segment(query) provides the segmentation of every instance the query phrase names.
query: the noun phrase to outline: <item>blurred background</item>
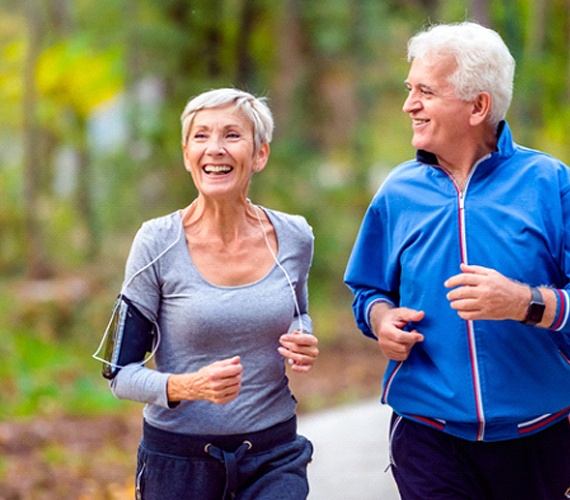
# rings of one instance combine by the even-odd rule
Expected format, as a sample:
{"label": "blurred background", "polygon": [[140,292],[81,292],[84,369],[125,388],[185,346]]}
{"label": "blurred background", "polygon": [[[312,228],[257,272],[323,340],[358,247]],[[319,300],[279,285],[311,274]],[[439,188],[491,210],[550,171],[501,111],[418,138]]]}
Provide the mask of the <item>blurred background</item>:
{"label": "blurred background", "polygon": [[114,400],[100,374],[100,365],[91,358],[100,341],[122,281],[124,265],[133,236],[143,221],[185,207],[196,194],[181,160],[180,115],[189,98],[211,88],[234,86],[268,98],[277,124],[268,168],[254,178],[250,194],[256,203],[305,216],[315,231],[315,257],[310,280],[310,307],[323,352],[313,375],[291,379],[304,412],[379,394],[383,362],[376,345],[355,331],[350,306],[352,298],[342,281],[345,264],[369,200],[391,168],[412,156],[410,121],[400,109],[406,96],[406,40],[429,23],[477,20],[501,33],[517,61],[514,101],[508,116],[517,142],[548,152],[570,162],[570,142],[566,138],[570,112],[570,0],[0,0],[0,373],[0,498],[115,498],[132,497],[129,484],[139,430],[140,406]]}

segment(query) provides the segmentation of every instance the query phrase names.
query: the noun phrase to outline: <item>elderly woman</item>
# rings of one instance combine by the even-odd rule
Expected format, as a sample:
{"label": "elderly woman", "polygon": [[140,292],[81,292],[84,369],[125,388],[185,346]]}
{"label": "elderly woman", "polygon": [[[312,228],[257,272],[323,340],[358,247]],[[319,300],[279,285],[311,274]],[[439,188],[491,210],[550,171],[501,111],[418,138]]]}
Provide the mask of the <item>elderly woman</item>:
{"label": "elderly woman", "polygon": [[134,241],[127,264],[122,294],[131,306],[154,324],[159,344],[154,350],[155,369],[144,366],[143,359],[120,367],[111,382],[112,392],[119,398],[145,402],[143,434],[139,449],[136,482],[137,497],[147,499],[304,499],[308,493],[306,470],[312,454],[312,444],[296,432],[296,402],[289,389],[284,359],[294,372],[309,372],[319,351],[307,310],[307,279],[313,251],[313,233],[305,219],[254,205],[246,196],[253,176],[267,166],[273,127],[272,115],[264,100],[237,89],[218,89],[201,94],[189,101],[182,115],[182,144],[184,163],[199,193],[186,208],[143,224]]}

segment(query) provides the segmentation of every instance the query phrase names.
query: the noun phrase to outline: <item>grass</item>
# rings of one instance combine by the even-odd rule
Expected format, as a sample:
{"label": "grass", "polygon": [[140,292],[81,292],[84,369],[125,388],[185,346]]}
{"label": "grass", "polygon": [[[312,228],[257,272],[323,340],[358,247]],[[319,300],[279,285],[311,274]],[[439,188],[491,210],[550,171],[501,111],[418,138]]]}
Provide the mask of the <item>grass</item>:
{"label": "grass", "polygon": [[0,398],[2,409],[7,414],[2,417],[22,417],[34,415],[38,416],[57,413],[81,414],[97,414],[121,409],[124,405],[112,395],[97,366],[83,346],[76,346],[73,342],[53,343],[34,337],[34,332],[18,330],[2,336],[8,340],[4,346],[6,362],[0,367]]}
{"label": "grass", "polygon": [[[3,361],[0,365],[0,420],[18,417],[43,416],[57,414],[94,415],[123,410],[128,403],[117,400],[111,393],[106,382],[100,374],[101,365],[91,357],[98,344],[99,329],[93,325],[87,325],[85,311],[80,308],[73,314],[63,331],[46,327],[46,322],[61,326],[57,315],[45,313],[46,305],[35,305],[40,309],[30,318],[28,305],[18,299],[11,286],[3,286],[0,295],[1,338],[0,357]],[[83,333],[90,332],[88,337],[72,333],[81,324]],[[54,308],[54,304],[49,304],[50,311]]]}

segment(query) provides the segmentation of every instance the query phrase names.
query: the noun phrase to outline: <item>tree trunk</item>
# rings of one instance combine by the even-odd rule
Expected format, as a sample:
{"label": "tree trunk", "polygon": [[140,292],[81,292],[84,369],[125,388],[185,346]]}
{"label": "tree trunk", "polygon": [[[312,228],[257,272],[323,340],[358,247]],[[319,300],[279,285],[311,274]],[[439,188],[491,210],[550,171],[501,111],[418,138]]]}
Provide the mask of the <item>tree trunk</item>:
{"label": "tree trunk", "polygon": [[76,115],[76,121],[77,133],[79,138],[78,142],[75,146],[77,150],[78,158],[78,186],[76,203],[86,228],[84,246],[87,259],[92,260],[98,255],[100,248],[100,232],[93,201],[93,186],[94,182],[90,157],[88,150],[87,139],[87,127],[86,120]]}
{"label": "tree trunk", "polygon": [[252,82],[254,74],[254,66],[251,55],[251,36],[253,31],[256,14],[255,0],[244,0],[241,13],[239,34],[237,38],[240,41],[237,48],[237,56],[236,82],[239,88],[248,89]]}
{"label": "tree trunk", "polygon": [[26,267],[28,277],[32,279],[43,279],[52,275],[46,252],[45,238],[40,216],[39,201],[41,161],[38,152],[40,142],[40,134],[36,118],[36,108],[35,65],[40,52],[42,32],[42,22],[34,0],[26,0],[24,7],[28,23],[29,41],[24,70],[23,119],[23,132],[24,150],[23,157],[24,185],[23,189],[25,229],[25,242],[27,257]]}
{"label": "tree trunk", "polygon": [[489,4],[488,0],[470,0],[470,11],[474,20],[487,27],[491,27],[491,17],[489,13]]}

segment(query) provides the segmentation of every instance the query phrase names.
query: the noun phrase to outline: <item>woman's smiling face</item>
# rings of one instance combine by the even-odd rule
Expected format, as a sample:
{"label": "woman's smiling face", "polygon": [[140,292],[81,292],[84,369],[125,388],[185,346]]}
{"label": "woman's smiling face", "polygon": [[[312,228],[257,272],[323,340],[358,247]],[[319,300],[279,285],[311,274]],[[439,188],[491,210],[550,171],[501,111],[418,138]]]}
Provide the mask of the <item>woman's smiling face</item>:
{"label": "woman's smiling face", "polygon": [[185,168],[191,173],[196,188],[204,196],[246,195],[254,168],[261,170],[266,164],[269,151],[268,144],[262,144],[257,152],[255,150],[253,125],[248,115],[231,104],[226,106],[201,110],[197,112],[192,121],[185,146],[183,147]]}

